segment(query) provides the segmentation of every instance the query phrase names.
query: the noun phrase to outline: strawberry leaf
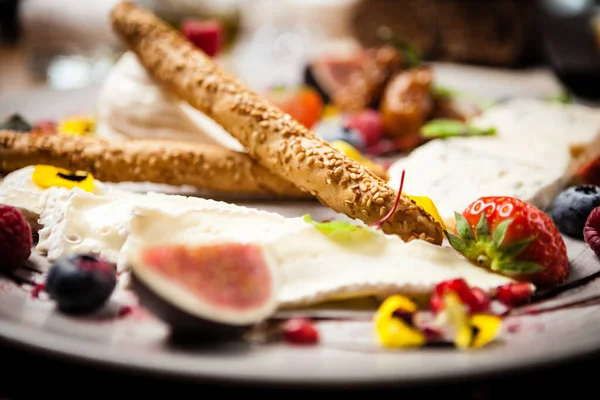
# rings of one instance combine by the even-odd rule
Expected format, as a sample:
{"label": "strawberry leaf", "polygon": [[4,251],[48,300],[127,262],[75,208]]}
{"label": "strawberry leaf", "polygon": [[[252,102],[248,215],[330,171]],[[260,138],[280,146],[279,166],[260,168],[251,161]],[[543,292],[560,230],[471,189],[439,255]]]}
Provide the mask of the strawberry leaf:
{"label": "strawberry leaf", "polygon": [[508,228],[513,221],[512,219],[507,219],[498,224],[494,232],[493,240],[497,247],[501,246],[505,238]]}
{"label": "strawberry leaf", "polygon": [[499,247],[498,250],[502,253],[504,257],[508,258],[509,257],[513,257],[519,254],[536,238],[531,237],[526,239]]}
{"label": "strawberry leaf", "polygon": [[499,271],[504,273],[517,274],[530,274],[534,273],[539,272],[545,269],[543,266],[537,263],[529,261],[504,261],[496,263],[492,263],[491,269],[495,271]]}
{"label": "strawberry leaf", "polygon": [[450,244],[454,249],[462,254],[465,254],[467,250],[468,246],[466,241],[461,237],[457,235],[455,235],[446,231],[444,231],[445,234]]}
{"label": "strawberry leaf", "polygon": [[488,223],[487,218],[485,212],[482,212],[480,218],[476,227],[476,236],[477,240],[482,240],[488,238],[490,235]]}
{"label": "strawberry leaf", "polygon": [[473,232],[469,223],[463,215],[455,211],[456,229],[460,237],[466,240],[474,240],[475,238]]}

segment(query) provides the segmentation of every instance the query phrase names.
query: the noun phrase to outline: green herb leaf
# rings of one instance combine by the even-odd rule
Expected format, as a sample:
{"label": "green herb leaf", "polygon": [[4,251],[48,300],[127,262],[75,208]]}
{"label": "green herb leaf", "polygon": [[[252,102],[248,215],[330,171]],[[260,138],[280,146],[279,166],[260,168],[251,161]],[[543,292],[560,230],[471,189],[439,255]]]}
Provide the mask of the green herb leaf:
{"label": "green herb leaf", "polygon": [[530,274],[539,272],[545,269],[544,267],[534,262],[528,261],[504,261],[504,262],[495,263],[497,264],[492,263],[491,269],[497,271],[513,274]]}
{"label": "green herb leaf", "polygon": [[411,44],[405,41],[400,40],[394,33],[390,27],[384,25],[379,27],[376,34],[380,40],[386,43],[395,47],[399,51],[404,54],[406,62],[408,67],[411,68],[417,67],[422,64],[421,56],[419,51]]}
{"label": "green herb leaf", "polygon": [[445,234],[451,246],[457,251],[463,254],[467,251],[467,244],[465,240],[459,236],[453,234],[446,231],[444,231]]}
{"label": "green herb leaf", "polygon": [[451,98],[455,97],[459,97],[459,92],[456,91],[447,87],[439,85],[434,85],[433,90],[432,88],[434,96],[441,97]]}
{"label": "green herb leaf", "polygon": [[466,240],[474,240],[475,238],[473,232],[469,223],[463,215],[455,211],[456,228],[458,233],[460,237]]}
{"label": "green herb leaf", "polygon": [[504,257],[508,258],[509,257],[513,257],[519,254],[527,248],[527,247],[536,237],[531,237],[526,239],[506,245],[507,246],[501,246],[498,250],[502,253]]}
{"label": "green herb leaf", "polygon": [[547,96],[545,100],[549,102],[567,104],[571,104],[573,103],[573,99],[571,93],[567,91],[565,91],[553,96]]}
{"label": "green herb leaf", "polygon": [[421,134],[423,137],[431,139],[436,138],[462,137],[475,136],[486,136],[495,135],[496,131],[495,128],[484,128],[467,124],[458,120],[446,119],[434,119],[425,124],[421,128]]}
{"label": "green herb leaf", "polygon": [[487,219],[485,212],[482,212],[480,218],[476,227],[476,238],[479,240],[487,238],[490,235],[488,222]]}
{"label": "green herb leaf", "polygon": [[0,129],[9,130],[17,132],[28,133],[34,128],[18,114],[14,114],[9,116],[6,120],[0,123]]}
{"label": "green herb leaf", "polygon": [[496,246],[501,246],[502,242],[503,242],[507,232],[508,228],[513,221],[512,219],[507,219],[498,224],[495,230],[493,240]]}
{"label": "green herb leaf", "polygon": [[367,239],[376,233],[372,231],[372,230],[364,227],[358,226],[348,222],[342,221],[317,222],[311,219],[310,213],[303,216],[304,221],[310,223],[318,230],[331,238],[331,239],[344,241],[345,240],[356,240]]}

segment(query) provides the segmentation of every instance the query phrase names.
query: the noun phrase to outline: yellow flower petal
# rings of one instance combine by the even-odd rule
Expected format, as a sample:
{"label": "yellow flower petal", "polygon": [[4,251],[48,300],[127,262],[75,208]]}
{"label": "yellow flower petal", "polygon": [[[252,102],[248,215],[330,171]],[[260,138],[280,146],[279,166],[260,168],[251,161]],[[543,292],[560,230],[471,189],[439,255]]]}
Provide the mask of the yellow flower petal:
{"label": "yellow flower petal", "polygon": [[470,324],[470,319],[468,315],[466,307],[465,307],[457,294],[453,292],[448,292],[444,297],[444,308],[448,320],[455,330],[455,334],[454,341],[456,346],[462,349],[469,348],[473,340],[473,330]]}
{"label": "yellow flower petal", "polygon": [[422,332],[409,326],[403,321],[397,318],[393,317],[393,313],[398,309],[408,312],[413,312],[417,311],[417,305],[406,297],[396,295],[388,297],[381,305],[374,317],[374,324],[377,337],[381,345],[392,348],[420,347],[426,343],[426,337]]}
{"label": "yellow flower petal", "polygon": [[57,130],[60,135],[67,136],[82,136],[87,135],[91,133],[95,130],[95,119],[92,117],[73,117],[61,121],[58,126]]}
{"label": "yellow flower petal", "polygon": [[74,172],[48,165],[36,165],[32,177],[33,182],[42,188],[46,189],[55,186],[71,189],[75,187],[78,187],[85,191],[92,192],[94,189],[94,178],[92,174],[87,172],[79,171]]}
{"label": "yellow flower petal", "polygon": [[495,315],[483,314],[475,314],[471,316],[471,325],[478,329],[478,331],[472,343],[471,347],[476,348],[482,347],[494,341],[500,332],[502,325],[502,318]]}
{"label": "yellow flower petal", "polygon": [[350,144],[342,140],[337,140],[332,142],[331,143],[332,147],[336,148],[344,153],[349,157],[359,162],[363,163],[365,159],[360,152],[360,151]]}
{"label": "yellow flower petal", "polygon": [[340,110],[334,106],[330,105],[326,105],[323,110],[322,114],[322,118],[325,119],[339,116],[340,114]]}
{"label": "yellow flower petal", "polygon": [[403,194],[411,199],[433,217],[435,221],[441,225],[442,229],[446,230],[446,226],[435,205],[433,201],[429,197],[423,196],[416,196],[406,195],[404,192]]}

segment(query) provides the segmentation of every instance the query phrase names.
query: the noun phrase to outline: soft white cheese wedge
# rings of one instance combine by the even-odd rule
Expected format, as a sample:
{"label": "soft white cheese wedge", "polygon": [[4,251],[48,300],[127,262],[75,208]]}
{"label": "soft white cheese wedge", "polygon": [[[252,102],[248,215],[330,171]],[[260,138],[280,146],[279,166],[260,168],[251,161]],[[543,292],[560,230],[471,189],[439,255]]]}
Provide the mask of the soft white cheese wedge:
{"label": "soft white cheese wedge", "polygon": [[[39,239],[36,249],[42,253],[46,253],[49,260],[53,260],[65,254],[82,253],[96,254],[110,262],[116,263],[120,252],[127,236],[126,224],[133,215],[133,207],[138,206],[155,206],[170,210],[184,210],[195,208],[207,211],[222,212],[234,209],[238,214],[244,212],[245,208],[222,202],[206,199],[156,193],[139,193],[120,191],[111,191],[104,195],[96,195],[77,188],[69,190],[63,188],[53,187],[42,193],[40,200],[40,223],[43,227],[39,232]],[[241,223],[238,219],[226,214],[232,224]],[[164,235],[173,234],[165,231]]]}
{"label": "soft white cheese wedge", "polygon": [[278,295],[280,308],[306,306],[331,300],[354,298],[366,296],[383,296],[391,293],[422,294],[429,293],[437,283],[447,279],[463,278],[470,284],[492,293],[497,286],[512,282],[510,278],[499,275],[473,265],[451,248],[433,245],[423,241],[404,242],[397,236],[378,233],[370,240],[362,240],[345,245],[331,239],[300,218],[285,218],[279,215],[250,209],[240,210],[209,210],[197,209],[179,210],[139,206],[133,208],[133,215],[128,224],[128,235],[119,260],[119,269],[125,269],[128,263],[137,259],[141,250],[154,245],[201,245],[234,242],[252,243],[262,246],[273,258],[282,280]]}
{"label": "soft white cheese wedge", "polygon": [[481,196],[500,195],[516,197],[532,203],[542,209],[549,208],[557,195],[573,176],[577,168],[584,160],[600,154],[600,111],[579,105],[565,105],[530,99],[518,99],[492,107],[471,122],[475,125],[496,128],[496,136],[482,137],[440,139],[431,141],[412,152],[409,156],[398,161],[390,168],[391,186],[398,186],[402,169],[406,170],[404,190],[407,194],[429,196],[435,203],[443,218],[452,220],[454,211],[460,211]]}

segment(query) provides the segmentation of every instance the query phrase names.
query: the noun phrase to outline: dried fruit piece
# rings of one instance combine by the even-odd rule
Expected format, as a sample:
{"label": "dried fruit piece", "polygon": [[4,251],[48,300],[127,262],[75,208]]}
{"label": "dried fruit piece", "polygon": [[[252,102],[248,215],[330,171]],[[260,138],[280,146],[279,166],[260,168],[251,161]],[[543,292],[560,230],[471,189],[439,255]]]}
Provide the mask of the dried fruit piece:
{"label": "dried fruit piece", "polygon": [[223,339],[239,336],[250,326],[264,320],[275,311],[277,304],[277,278],[272,259],[265,249],[256,245],[236,244],[215,244],[217,245],[152,247],[143,250],[131,259],[133,289],[138,294],[143,305],[170,325],[175,335],[188,338]]}

